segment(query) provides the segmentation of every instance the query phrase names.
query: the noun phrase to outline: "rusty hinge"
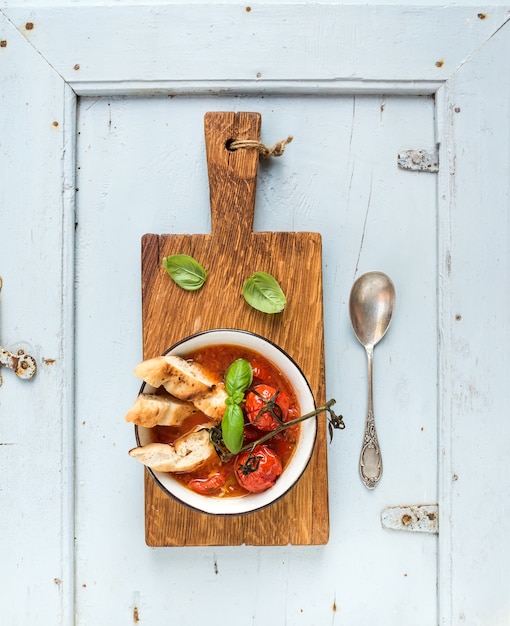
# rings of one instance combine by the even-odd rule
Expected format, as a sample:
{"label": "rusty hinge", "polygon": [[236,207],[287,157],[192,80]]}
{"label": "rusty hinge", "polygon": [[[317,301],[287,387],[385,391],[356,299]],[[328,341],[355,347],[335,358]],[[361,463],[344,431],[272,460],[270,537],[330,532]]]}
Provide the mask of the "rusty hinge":
{"label": "rusty hinge", "polygon": [[[25,354],[23,350],[18,350],[17,354],[14,354],[5,349],[0,346],[0,366],[4,366],[13,370],[20,379],[30,379],[35,375],[37,366],[35,360],[32,356]],[[0,276],[0,290],[1,290],[3,282]],[[2,377],[0,373],[0,386],[2,383]]]}
{"label": "rusty hinge", "polygon": [[381,520],[383,527],[395,530],[402,530],[416,532],[439,533],[439,513],[437,504],[431,504],[429,505],[399,506],[388,507],[383,510],[381,514]]}
{"label": "rusty hinge", "polygon": [[404,150],[398,154],[398,166],[402,169],[416,171],[424,171],[433,173],[437,173],[439,170],[439,154],[437,149],[428,151],[426,150],[414,150]]}

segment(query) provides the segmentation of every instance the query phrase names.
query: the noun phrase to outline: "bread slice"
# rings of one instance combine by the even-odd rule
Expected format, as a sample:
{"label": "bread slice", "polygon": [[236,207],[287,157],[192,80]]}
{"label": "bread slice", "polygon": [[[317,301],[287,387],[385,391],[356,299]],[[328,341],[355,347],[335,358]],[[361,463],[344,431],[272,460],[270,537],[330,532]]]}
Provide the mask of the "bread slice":
{"label": "bread slice", "polygon": [[174,398],[169,398],[164,396],[152,394],[145,394],[141,393],[125,417],[126,421],[145,427],[151,428],[157,425],[166,426],[178,426],[183,423],[186,418],[198,411],[193,404]]}
{"label": "bread slice", "polygon": [[184,473],[191,472],[199,468],[216,455],[216,451],[210,440],[209,429],[214,424],[204,424],[196,427],[191,431],[178,439],[172,444],[152,443],[130,450],[129,455],[138,460],[148,467],[160,472]]}
{"label": "bread slice", "polygon": [[183,400],[190,400],[194,397],[208,393],[212,390],[217,382],[206,370],[197,364],[191,363],[180,357],[167,355],[149,359],[137,365],[134,371],[135,375],[155,387],[170,385],[169,393]]}
{"label": "bread slice", "polygon": [[226,409],[225,399],[228,397],[223,385],[217,387],[211,392],[201,397],[197,397],[192,400],[194,406],[208,416],[220,422]]}
{"label": "bread slice", "polygon": [[164,386],[169,394],[184,401],[192,402],[198,408],[208,416],[217,420],[221,419],[226,408],[225,401],[227,397],[223,382],[202,366],[196,363],[191,363],[180,357],[167,355],[145,360],[135,368],[135,375],[154,387]]}

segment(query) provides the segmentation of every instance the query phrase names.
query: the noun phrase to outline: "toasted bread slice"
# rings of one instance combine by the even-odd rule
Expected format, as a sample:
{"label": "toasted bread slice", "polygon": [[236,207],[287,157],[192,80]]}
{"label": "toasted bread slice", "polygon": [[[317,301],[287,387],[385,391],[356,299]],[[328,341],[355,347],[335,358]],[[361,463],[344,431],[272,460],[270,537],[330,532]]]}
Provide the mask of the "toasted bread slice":
{"label": "toasted bread slice", "polygon": [[208,416],[217,420],[221,419],[226,408],[225,401],[227,397],[223,382],[202,366],[196,363],[191,363],[180,357],[167,355],[143,361],[135,369],[135,375],[155,387],[163,386],[169,394],[184,401],[192,402],[198,408]]}
{"label": "toasted bread slice", "polygon": [[138,460],[148,467],[160,472],[184,473],[191,472],[199,468],[216,455],[216,451],[210,440],[208,428],[213,424],[204,424],[196,427],[191,431],[178,439],[172,444],[152,443],[130,450],[129,455]]}
{"label": "toasted bread slice", "polygon": [[134,404],[125,416],[125,421],[149,428],[159,425],[164,426],[178,426],[183,423],[186,418],[198,411],[193,404],[174,398],[170,398],[159,395],[141,393],[138,397]]}
{"label": "toasted bread slice", "polygon": [[197,397],[192,401],[195,407],[201,411],[206,415],[218,421],[221,420],[226,409],[225,401],[227,397],[227,393],[222,384],[215,388],[212,392],[201,397]]}
{"label": "toasted bread slice", "polygon": [[207,394],[212,391],[219,380],[199,364],[191,363],[180,357],[166,355],[144,361],[135,368],[135,375],[154,387],[165,386],[170,394],[183,400],[191,400],[195,397]]}

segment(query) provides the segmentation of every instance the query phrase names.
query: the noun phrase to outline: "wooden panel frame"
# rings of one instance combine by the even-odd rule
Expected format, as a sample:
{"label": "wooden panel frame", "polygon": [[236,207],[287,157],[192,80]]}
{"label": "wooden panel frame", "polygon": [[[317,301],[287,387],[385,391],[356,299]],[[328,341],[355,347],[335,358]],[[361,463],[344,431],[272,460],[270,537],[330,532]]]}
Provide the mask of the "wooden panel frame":
{"label": "wooden panel frame", "polygon": [[[21,513],[12,524],[21,524],[29,538],[33,520],[23,518],[23,501],[45,498],[55,502],[56,516],[41,523],[38,537],[44,536],[44,554],[38,567],[18,556],[16,575],[10,576],[6,591],[23,581],[27,589],[26,615],[44,604],[48,623],[73,624],[73,341],[73,246],[75,106],[79,95],[241,93],[315,94],[366,93],[436,95],[441,165],[438,183],[438,223],[440,498],[440,624],[493,623],[508,609],[509,572],[501,570],[496,581],[497,557],[510,551],[509,536],[503,525],[486,521],[508,519],[508,500],[500,496],[509,489],[510,462],[505,443],[509,437],[508,357],[502,348],[509,341],[508,309],[508,277],[508,199],[510,79],[508,10],[504,7],[398,7],[273,4],[248,8],[236,5],[183,5],[134,7],[6,7],[0,11],[0,55],[4,107],[10,113],[2,116],[2,171],[9,172],[2,186],[2,232],[8,232],[0,250],[0,271],[3,275],[2,334],[14,325],[42,366],[28,394],[18,381],[4,384],[1,400],[9,407],[3,432],[24,435],[16,429],[24,413],[50,417],[61,437],[45,437],[47,455],[35,452],[43,481],[26,481],[16,469],[29,452],[40,450],[41,439],[33,432],[22,440],[23,445],[8,447],[6,489],[2,496],[6,506]],[[35,323],[30,311],[44,301],[59,310],[50,328]],[[22,289],[7,299],[6,287],[30,275],[30,306]],[[198,46],[193,37],[195,24],[209,22],[209,38]],[[140,42],[150,42],[160,53],[155,57],[138,53]],[[282,33],[278,40],[264,24],[281,19]],[[19,241],[30,240],[30,253],[18,263]],[[476,450],[476,462],[469,466],[459,454],[466,449]],[[228,77],[214,70],[225,65],[217,55],[231,60]],[[46,273],[43,265],[29,262],[36,256],[58,270]],[[16,547],[27,556],[40,541]],[[473,317],[475,297],[479,299],[480,317]],[[470,590],[476,565],[477,593]],[[203,54],[208,63],[196,63],[196,54]],[[174,51],[189,50],[177,60]]]}

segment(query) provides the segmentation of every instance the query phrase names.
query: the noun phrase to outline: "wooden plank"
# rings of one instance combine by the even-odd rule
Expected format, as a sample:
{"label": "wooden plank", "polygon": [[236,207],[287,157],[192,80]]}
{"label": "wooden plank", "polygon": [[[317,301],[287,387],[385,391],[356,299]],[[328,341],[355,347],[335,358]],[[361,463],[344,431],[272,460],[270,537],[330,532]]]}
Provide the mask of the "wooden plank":
{"label": "wooden plank", "polygon": [[[324,402],[324,339],[323,334],[321,237],[318,233],[252,232],[258,157],[256,150],[242,149],[231,152],[224,146],[229,139],[259,139],[261,115],[252,113],[206,114],[205,125],[210,188],[212,233],[204,235],[144,235],[142,245],[142,294],[144,359],[160,354],[184,336],[203,330],[221,327],[249,330],[267,337],[282,347],[300,365],[308,379],[317,403]],[[145,479],[146,499],[146,540],[149,545],[236,545],[244,543],[255,545],[319,544],[327,542],[329,529],[325,419],[319,419],[319,433],[312,461],[298,484],[280,501],[264,510],[242,517],[214,517],[187,509],[164,494],[147,474]],[[267,271],[277,278],[287,296],[288,304],[283,313],[269,316],[252,308],[242,298],[241,290],[244,280],[258,270]],[[206,267],[209,275],[205,286],[197,292],[183,291],[171,281],[160,263],[163,257],[178,253],[190,254]]]}
{"label": "wooden plank", "polygon": [[[436,536],[402,537],[381,527],[380,512],[389,503],[416,502],[416,493],[425,494],[428,502],[436,501],[436,323],[435,200],[436,176],[400,171],[395,163],[399,148],[434,144],[434,102],[423,98],[220,98],[204,94],[201,98],[119,98],[81,99],[79,111],[77,269],[77,566],[76,583],[78,620],[93,623],[132,621],[135,605],[141,622],[164,626],[170,615],[178,624],[207,621],[217,626],[226,620],[224,611],[210,612],[227,588],[233,593],[228,609],[228,622],[244,623],[248,611],[256,623],[330,623],[334,599],[347,624],[358,624],[361,605],[366,623],[388,626],[397,623],[428,626],[436,621]],[[144,541],[144,469],[126,454],[134,444],[133,429],[122,420],[140,387],[132,369],[142,357],[140,274],[140,240],[144,233],[211,233],[203,126],[204,112],[234,108],[262,113],[261,139],[270,144],[291,132],[295,137],[282,157],[259,163],[254,228],[259,231],[319,231],[322,236],[327,398],[334,397],[347,425],[327,444],[330,535],[328,546],[147,548]],[[386,460],[384,480],[374,492],[368,492],[359,479],[357,469],[366,405],[366,356],[350,329],[347,308],[349,290],[356,273],[375,268],[386,270],[399,287],[395,325],[377,350],[375,368],[377,420]],[[359,555],[369,551],[372,564],[368,569]],[[372,590],[370,605],[365,604],[367,587]]]}
{"label": "wooden plank", "polygon": [[[510,223],[510,195],[508,139],[510,135],[510,28],[505,24],[438,93],[438,126],[442,137],[439,206],[440,345],[439,378],[442,382],[440,400],[440,545],[439,576],[440,624],[507,624],[510,616],[510,571],[507,565],[510,543],[507,520],[510,516],[510,457],[508,450],[510,423],[508,419],[510,363],[508,348],[510,337],[509,243]],[[472,593],[475,571],[476,593]]]}
{"label": "wooden plank", "polygon": [[[506,7],[486,6],[482,15],[478,7],[416,7],[411,11],[407,6],[355,6],[332,4],[262,4],[250,9],[243,5],[217,4],[197,6],[183,4],[116,7],[79,6],[29,7],[9,7],[4,10],[24,35],[78,93],[105,93],[103,83],[123,94],[161,89],[194,89],[189,81],[218,81],[223,89],[243,90],[245,80],[261,93],[269,90],[273,95],[280,81],[295,81],[296,87],[316,93],[317,81],[327,81],[331,90],[340,83],[352,93],[355,83],[366,94],[372,81],[393,81],[392,93],[398,92],[398,83],[409,82],[402,89],[431,93],[509,18]],[[149,58],[139,51],[150,45],[159,52]],[[355,55],[345,54],[349,49],[357,50]],[[111,50],[112,54],[101,54],[102,50]],[[27,30],[27,21],[34,26]]]}
{"label": "wooden plank", "polygon": [[24,381],[2,366],[3,383],[0,389],[0,463],[2,476],[0,490],[1,546],[2,624],[33,624],[41,621],[41,606],[47,623],[67,625],[74,623],[74,585],[73,358],[73,234],[74,163],[65,156],[73,154],[75,110],[75,95],[61,78],[0,12],[0,80],[2,87],[2,114],[0,118],[0,169],[2,176],[0,187],[0,273],[3,283],[0,299],[0,345],[15,353],[21,348],[36,359],[37,371],[33,379]]}

